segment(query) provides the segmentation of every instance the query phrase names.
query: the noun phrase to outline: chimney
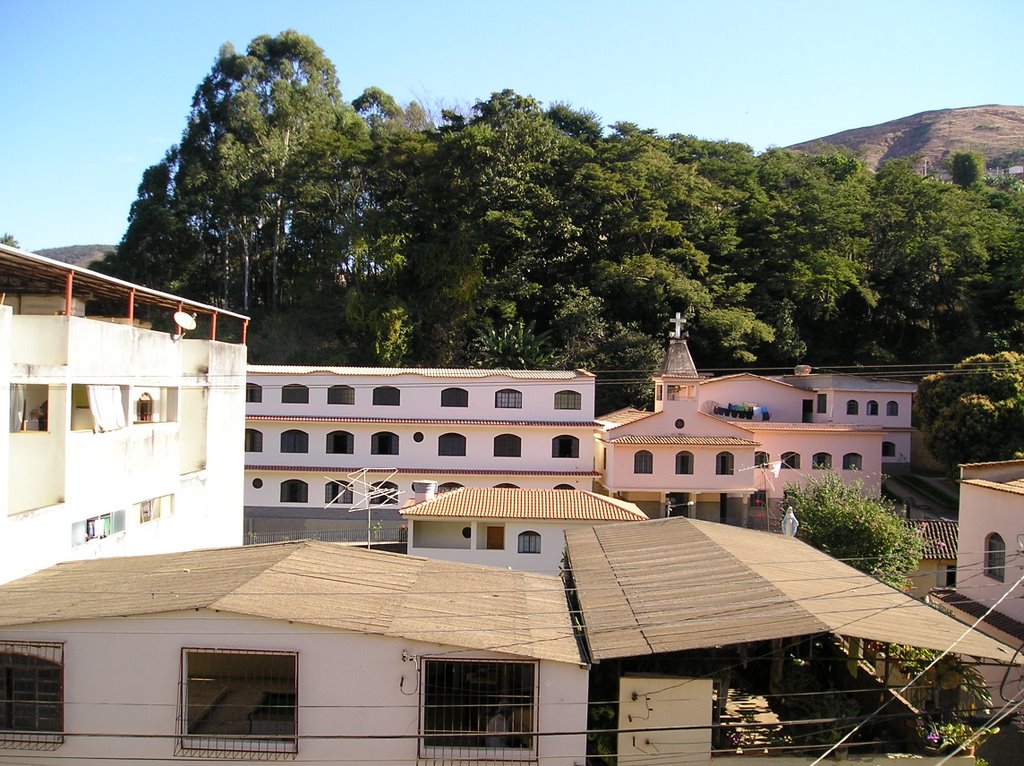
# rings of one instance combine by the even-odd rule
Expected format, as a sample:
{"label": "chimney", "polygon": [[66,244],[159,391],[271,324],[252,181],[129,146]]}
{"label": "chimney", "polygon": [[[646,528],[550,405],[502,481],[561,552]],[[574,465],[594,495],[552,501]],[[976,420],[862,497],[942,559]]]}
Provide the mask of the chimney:
{"label": "chimney", "polygon": [[418,504],[424,502],[434,499],[436,492],[437,482],[425,480],[423,481],[416,481],[412,482],[412,487],[414,498],[414,503]]}

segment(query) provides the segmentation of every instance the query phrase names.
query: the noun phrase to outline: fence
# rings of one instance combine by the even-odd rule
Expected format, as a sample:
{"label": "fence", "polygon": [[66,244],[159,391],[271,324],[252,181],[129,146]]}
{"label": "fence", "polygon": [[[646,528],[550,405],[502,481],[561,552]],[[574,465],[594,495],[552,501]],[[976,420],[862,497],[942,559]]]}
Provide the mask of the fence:
{"label": "fence", "polygon": [[[358,526],[354,525],[341,529],[319,530],[304,530],[281,532],[259,532],[251,531],[246,534],[245,544],[249,545],[300,540],[315,540],[325,542],[334,542],[360,544],[367,544],[367,529],[365,525]],[[369,544],[406,543],[408,531],[406,523],[397,521],[374,521],[369,528]]]}

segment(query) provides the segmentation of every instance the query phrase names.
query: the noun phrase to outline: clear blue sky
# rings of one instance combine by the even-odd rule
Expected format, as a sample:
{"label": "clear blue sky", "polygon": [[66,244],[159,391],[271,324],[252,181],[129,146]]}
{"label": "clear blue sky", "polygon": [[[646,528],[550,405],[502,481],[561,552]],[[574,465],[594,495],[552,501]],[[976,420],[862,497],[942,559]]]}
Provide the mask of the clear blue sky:
{"label": "clear blue sky", "polygon": [[274,0],[0,0],[0,233],[10,233],[28,250],[75,244],[117,244],[144,169],[158,161],[182,133],[194,91],[226,41],[243,50],[253,37],[292,28],[312,37],[336,65],[344,98],[353,100],[368,86],[379,86],[403,103],[417,99],[433,104],[467,106],[507,87],[547,104],[560,101],[596,113],[605,125],[626,120],[662,132],[746,142],[759,151],[933,109],[990,104],[1024,104],[1019,38],[1024,30],[1024,3],[1019,0],[815,0],[811,1],[567,0]]}

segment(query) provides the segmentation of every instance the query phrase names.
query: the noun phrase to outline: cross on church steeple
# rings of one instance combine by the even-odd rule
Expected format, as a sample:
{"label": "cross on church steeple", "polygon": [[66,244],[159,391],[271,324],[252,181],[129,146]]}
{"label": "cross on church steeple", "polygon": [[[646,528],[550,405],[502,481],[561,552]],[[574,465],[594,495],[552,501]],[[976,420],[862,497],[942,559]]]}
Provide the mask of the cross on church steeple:
{"label": "cross on church steeple", "polygon": [[670,319],[670,323],[674,325],[674,330],[669,332],[669,337],[679,339],[684,337],[683,330],[686,324],[686,320],[681,313],[677,311],[674,318]]}

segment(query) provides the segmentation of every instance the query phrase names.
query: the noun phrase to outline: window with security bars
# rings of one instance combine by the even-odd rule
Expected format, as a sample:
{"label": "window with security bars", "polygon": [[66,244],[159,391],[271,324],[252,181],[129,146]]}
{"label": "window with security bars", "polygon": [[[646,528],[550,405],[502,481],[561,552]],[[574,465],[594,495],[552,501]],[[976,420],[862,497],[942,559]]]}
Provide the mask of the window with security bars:
{"label": "window with security bars", "polygon": [[495,408],[522,408],[522,393],[514,389],[500,389],[495,394]]}
{"label": "window with security bars", "polygon": [[346,385],[332,385],[327,392],[327,403],[341,405],[355,405],[355,392],[353,387]]}
{"label": "window with security bars", "polygon": [[56,749],[63,741],[63,671],[64,667],[63,644],[43,642],[0,641],[0,748],[44,750]]}
{"label": "window with security bars", "polygon": [[482,757],[521,760],[534,757],[536,750],[535,736],[537,673],[535,662],[425,659],[423,663],[421,756],[453,759]]}
{"label": "window with security bars", "polygon": [[580,393],[572,390],[564,390],[557,392],[554,396],[554,408],[557,410],[580,410],[582,407],[582,398]]}
{"label": "window with security bars", "polygon": [[242,754],[255,759],[271,759],[298,752],[297,730],[297,654],[292,652],[187,648],[182,650],[179,694],[177,755],[237,758]]}

